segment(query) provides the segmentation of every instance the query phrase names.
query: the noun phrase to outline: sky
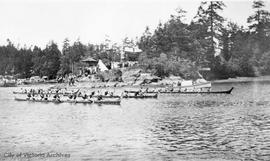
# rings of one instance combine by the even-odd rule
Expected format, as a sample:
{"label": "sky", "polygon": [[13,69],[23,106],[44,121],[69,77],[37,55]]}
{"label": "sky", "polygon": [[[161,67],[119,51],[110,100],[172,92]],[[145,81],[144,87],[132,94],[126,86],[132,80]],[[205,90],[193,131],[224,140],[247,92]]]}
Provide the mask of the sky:
{"label": "sky", "polygon": [[[175,14],[177,8],[181,8],[187,11],[186,18],[186,22],[190,22],[195,15],[200,4],[200,0],[0,0],[0,45],[6,45],[9,38],[15,44],[20,44],[21,47],[26,46],[36,45],[44,48],[49,41],[53,40],[61,47],[64,39],[67,38],[73,42],[78,39],[84,43],[89,43],[98,44],[104,42],[107,36],[112,42],[119,43],[126,37],[133,38],[140,37],[148,25],[152,32],[160,22],[164,24],[170,17],[170,15]],[[251,0],[223,0],[227,7],[220,13],[228,20],[232,21],[247,27],[246,18],[253,13]],[[270,0],[267,0],[265,9],[270,10]]]}

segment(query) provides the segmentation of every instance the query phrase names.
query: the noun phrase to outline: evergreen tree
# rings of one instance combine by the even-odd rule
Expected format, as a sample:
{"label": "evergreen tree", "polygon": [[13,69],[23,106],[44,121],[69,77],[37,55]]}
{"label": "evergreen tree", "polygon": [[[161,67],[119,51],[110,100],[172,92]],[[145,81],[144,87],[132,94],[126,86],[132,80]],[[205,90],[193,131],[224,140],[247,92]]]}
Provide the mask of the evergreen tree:
{"label": "evergreen tree", "polygon": [[207,49],[207,54],[206,59],[212,64],[213,64],[215,53],[216,55],[216,50],[218,46],[218,43],[220,39],[223,23],[225,20],[219,13],[219,11],[221,11],[226,7],[224,3],[221,1],[209,1],[205,2],[202,2],[198,9],[197,15],[195,17],[195,21],[200,24],[206,26],[204,27],[203,28],[205,33],[203,38],[207,40],[209,45],[204,47]]}
{"label": "evergreen tree", "polygon": [[71,64],[72,64],[70,59],[69,57],[71,53],[71,49],[69,40],[67,37],[65,40],[64,38],[62,53],[60,61],[61,62],[60,66],[60,70],[58,71],[58,75],[63,75],[61,76],[71,73],[71,67],[72,69]]}
{"label": "evergreen tree", "polygon": [[264,1],[260,0],[257,1],[254,1],[252,7],[255,11],[256,12],[252,15],[248,17],[247,21],[250,25],[249,28],[254,31],[261,36],[266,33],[264,29],[269,28],[270,16],[270,12],[266,10],[262,9],[265,7]]}
{"label": "evergreen tree", "polygon": [[265,6],[264,1],[258,0],[259,1],[254,1],[252,7],[254,9],[255,13],[252,15],[248,17],[247,22],[251,25],[249,26],[251,33],[252,31],[252,37],[250,38],[252,41],[252,45],[251,49],[253,53],[254,63],[253,65],[257,68],[259,68],[263,69],[265,67],[261,67],[262,64],[268,64],[266,63],[261,63],[262,59],[264,53],[268,53],[270,50],[270,45],[269,47],[270,41],[270,37],[267,33],[267,32],[270,28],[270,12],[264,9]]}
{"label": "evergreen tree", "polygon": [[32,51],[32,56],[33,54],[32,60],[33,64],[32,68],[33,72],[32,74],[39,76],[42,76],[43,64],[45,60],[44,52],[38,47],[36,46],[35,45]]}
{"label": "evergreen tree", "polygon": [[58,48],[57,44],[52,41],[46,46],[47,47],[43,50],[44,54],[43,58],[44,62],[43,63],[41,72],[42,76],[48,76],[49,80],[50,79],[56,78],[58,70],[60,69],[60,61],[61,53]]}

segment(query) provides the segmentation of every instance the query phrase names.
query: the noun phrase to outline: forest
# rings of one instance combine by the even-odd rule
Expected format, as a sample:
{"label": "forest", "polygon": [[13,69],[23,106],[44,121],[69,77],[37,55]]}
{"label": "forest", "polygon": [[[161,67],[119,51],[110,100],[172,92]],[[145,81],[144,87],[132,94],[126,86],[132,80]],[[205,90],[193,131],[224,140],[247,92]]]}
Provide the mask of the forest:
{"label": "forest", "polygon": [[211,69],[210,74],[208,79],[223,79],[242,76],[249,77],[265,75],[270,75],[270,12],[266,9],[264,1],[259,0],[252,3],[253,14],[248,16],[247,21],[248,27],[239,26],[236,22],[227,21],[226,18],[221,16],[220,12],[226,8],[226,4],[221,1],[210,1],[202,2],[198,8],[197,13],[190,23],[184,23],[186,11],[180,8],[176,10],[176,14],[171,15],[169,20],[164,23],[160,23],[153,32],[147,27],[142,35],[136,40],[125,38],[122,45],[109,46],[106,44],[84,44],[78,40],[71,44],[68,39],[64,39],[62,50],[55,42],[50,41],[44,50],[37,46],[31,47],[21,47],[15,45],[7,38],[7,45],[0,46],[0,75],[13,75],[19,78],[28,78],[32,76],[47,76],[52,79],[58,76],[68,74],[72,72],[75,65],[79,63],[81,59],[88,55],[96,59],[100,59],[108,65],[113,61],[120,61],[120,54],[123,46],[137,46],[143,51],[138,55],[128,57],[124,60],[138,60],[139,67],[156,75],[162,77],[172,75],[192,78],[193,73],[202,68],[207,67]]}

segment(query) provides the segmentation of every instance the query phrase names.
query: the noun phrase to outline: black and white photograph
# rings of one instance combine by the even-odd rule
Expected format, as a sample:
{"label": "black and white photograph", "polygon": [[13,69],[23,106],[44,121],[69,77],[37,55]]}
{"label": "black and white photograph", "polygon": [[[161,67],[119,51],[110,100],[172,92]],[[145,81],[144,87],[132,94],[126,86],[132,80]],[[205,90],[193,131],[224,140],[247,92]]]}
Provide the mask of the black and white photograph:
{"label": "black and white photograph", "polygon": [[225,0],[221,1],[181,0],[0,0],[0,161],[270,161],[270,0]]}

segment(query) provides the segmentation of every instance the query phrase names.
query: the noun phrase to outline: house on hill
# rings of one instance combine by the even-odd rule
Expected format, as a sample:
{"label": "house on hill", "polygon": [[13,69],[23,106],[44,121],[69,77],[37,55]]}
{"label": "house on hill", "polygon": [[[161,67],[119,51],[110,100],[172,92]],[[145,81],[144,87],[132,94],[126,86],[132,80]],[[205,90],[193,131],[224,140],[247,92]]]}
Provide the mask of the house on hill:
{"label": "house on hill", "polygon": [[137,47],[124,47],[123,53],[124,55],[122,56],[123,60],[128,61],[138,61],[138,58],[142,51],[143,50],[141,50]]}
{"label": "house on hill", "polygon": [[131,47],[125,46],[123,50],[121,52],[121,61],[119,62],[111,62],[111,67],[112,69],[119,68],[123,68],[133,66],[137,64],[138,62],[139,55],[140,55],[142,51],[137,47]]}

